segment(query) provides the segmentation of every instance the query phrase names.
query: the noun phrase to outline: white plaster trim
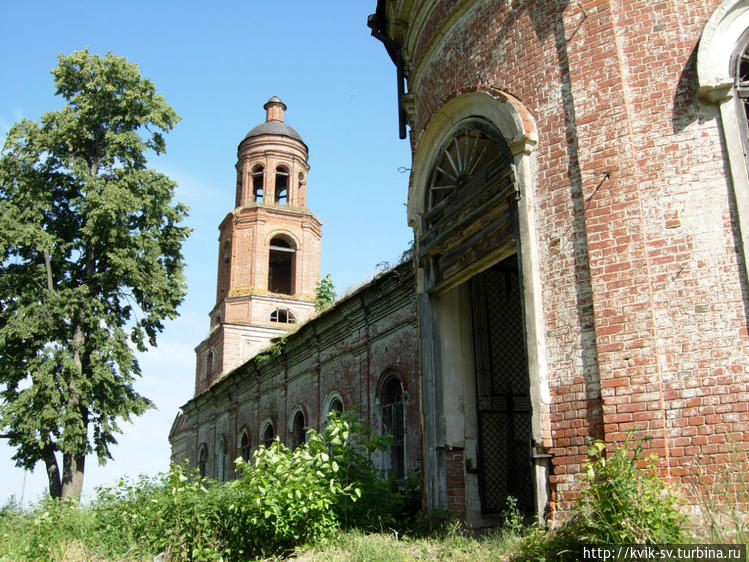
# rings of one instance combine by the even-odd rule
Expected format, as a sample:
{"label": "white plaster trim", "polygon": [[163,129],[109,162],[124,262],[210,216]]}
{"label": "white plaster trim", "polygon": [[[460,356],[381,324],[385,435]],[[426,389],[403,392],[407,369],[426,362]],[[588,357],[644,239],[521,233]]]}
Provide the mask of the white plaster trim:
{"label": "white plaster trim", "polygon": [[697,56],[697,70],[699,86],[699,95],[705,99],[713,102],[730,96],[733,80],[730,74],[730,59],[740,37],[749,26],[749,0],[724,0],[709,19],[703,31],[700,41]]}
{"label": "white plaster trim", "polygon": [[[513,155],[516,177],[521,196],[518,205],[520,259],[523,277],[528,369],[531,386],[532,418],[532,439],[541,444],[543,433],[543,413],[550,403],[545,335],[546,329],[540,272],[541,263],[535,217],[536,163],[535,149],[538,143],[538,131],[532,115],[517,99],[499,90],[470,92],[456,96],[442,106],[429,121],[414,150],[412,177],[408,200],[408,219],[418,238],[421,234],[421,216],[425,211],[430,175],[443,147],[465,120],[478,117],[485,119],[494,125],[505,139]],[[436,324],[440,347],[437,372],[443,385],[465,380],[465,376],[455,376],[457,371],[469,367],[468,359],[472,360],[472,352],[462,352],[470,349],[471,341],[455,341],[439,335],[442,328],[464,315],[451,316],[448,308],[459,305],[458,295],[450,290],[435,301]],[[460,388],[443,388],[444,443],[439,443],[439,428],[435,426],[432,446],[469,446],[466,459],[473,455],[475,436],[468,434],[466,414],[453,404],[460,393]],[[431,507],[436,507],[445,495],[439,473],[444,467],[433,466],[427,484]],[[483,520],[476,499],[466,496],[466,514],[469,524],[480,524]],[[546,490],[548,467],[536,466],[537,489]],[[543,513],[547,498],[544,492],[539,498],[539,516]],[[457,325],[443,332],[464,335]],[[466,473],[466,493],[471,494],[471,481]],[[419,275],[419,290],[423,292],[423,277]]]}
{"label": "white plaster trim", "polygon": [[409,224],[418,231],[420,224],[416,218],[425,212],[426,191],[428,187],[429,176],[435,160],[440,156],[438,151],[453,134],[462,121],[468,118],[478,116],[486,119],[495,125],[507,142],[513,154],[531,155],[538,141],[538,136],[535,122],[529,112],[516,100],[510,96],[498,91],[490,93],[485,91],[476,91],[454,97],[437,111],[420,137],[414,152],[412,168],[412,179],[409,191],[407,212]]}
{"label": "white plaster trim", "polygon": [[738,120],[745,117],[738,115],[731,73],[731,57],[742,35],[749,27],[749,0],[724,0],[708,20],[700,40],[697,56],[697,69],[699,85],[699,95],[709,103],[718,103],[725,145],[731,176],[729,180],[732,185],[737,211],[741,242],[745,259],[745,272],[749,278],[749,260],[746,259],[749,248],[749,171],[745,157]]}
{"label": "white plaster trim", "polygon": [[736,101],[732,97],[721,101],[719,105],[727,154],[728,152],[735,200],[737,210],[741,242],[744,250],[746,274],[749,279],[749,260],[746,255],[749,248],[749,172],[744,154],[738,122],[737,107]]}

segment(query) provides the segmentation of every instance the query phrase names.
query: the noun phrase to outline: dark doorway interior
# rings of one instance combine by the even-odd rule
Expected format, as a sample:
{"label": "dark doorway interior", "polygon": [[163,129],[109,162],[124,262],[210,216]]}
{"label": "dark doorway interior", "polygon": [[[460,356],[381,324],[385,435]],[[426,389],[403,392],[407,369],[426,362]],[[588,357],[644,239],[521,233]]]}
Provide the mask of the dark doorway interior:
{"label": "dark doorway interior", "polygon": [[496,513],[505,509],[507,497],[512,496],[518,500],[518,508],[526,514],[532,514],[534,510],[534,494],[531,455],[531,415],[530,388],[526,356],[520,280],[517,256],[512,256],[471,279],[477,398],[479,487],[483,514]]}

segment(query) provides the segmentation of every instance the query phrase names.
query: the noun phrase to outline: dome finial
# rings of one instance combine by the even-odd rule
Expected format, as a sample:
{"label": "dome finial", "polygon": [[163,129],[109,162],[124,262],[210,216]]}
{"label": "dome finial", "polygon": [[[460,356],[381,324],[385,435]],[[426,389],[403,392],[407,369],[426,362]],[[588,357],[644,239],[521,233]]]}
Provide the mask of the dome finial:
{"label": "dome finial", "polygon": [[266,122],[273,121],[277,121],[284,122],[284,111],[288,108],[278,96],[272,96],[264,105],[263,107],[266,111]]}

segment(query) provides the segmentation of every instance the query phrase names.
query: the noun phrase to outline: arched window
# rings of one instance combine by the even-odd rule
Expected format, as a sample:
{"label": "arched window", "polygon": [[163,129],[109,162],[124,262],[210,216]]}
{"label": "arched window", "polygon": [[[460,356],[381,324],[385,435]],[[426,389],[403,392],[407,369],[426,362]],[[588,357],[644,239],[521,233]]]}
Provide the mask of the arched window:
{"label": "arched window", "polygon": [[288,309],[280,308],[275,310],[271,313],[270,320],[271,322],[288,323],[296,323],[296,318],[293,312]]}
{"label": "arched window", "polygon": [[246,428],[243,428],[240,433],[240,436],[238,446],[240,456],[246,461],[250,461],[250,441],[249,434]]}
{"label": "arched window", "polygon": [[224,262],[225,263],[229,263],[231,255],[231,244],[230,240],[225,240],[222,245],[222,258]]}
{"label": "arched window", "polygon": [[207,353],[206,358],[206,368],[205,373],[207,378],[211,377],[214,371],[215,353],[211,348]]}
{"label": "arched window", "polygon": [[292,449],[295,449],[305,442],[305,423],[304,414],[300,408],[293,417],[292,428]]}
{"label": "arched window", "polygon": [[427,197],[426,208],[431,209],[450,196],[466,188],[484,183],[488,177],[493,177],[503,169],[508,169],[512,160],[511,154],[506,144],[488,124],[479,118],[468,121],[453,137],[442,150],[433,172]]}
{"label": "arched window", "polygon": [[262,165],[256,165],[252,170],[251,175],[252,179],[253,197],[253,202],[263,202],[264,194],[264,169]]}
{"label": "arched window", "polygon": [[343,404],[340,398],[334,398],[331,402],[328,412],[332,412],[334,411],[340,413],[344,412],[343,411]]}
{"label": "arched window", "polygon": [[280,236],[276,236],[270,241],[269,256],[268,288],[270,292],[285,294],[293,294],[294,290],[294,279],[295,249],[292,242]]}
{"label": "arched window", "polygon": [[[736,102],[738,103],[737,116],[741,133],[741,138],[744,149],[744,156],[749,159],[749,29],[742,36],[733,55],[732,72],[734,80],[734,87],[736,94]],[[749,169],[749,161],[747,166]]]}
{"label": "arched window", "polygon": [[285,205],[288,201],[288,194],[289,172],[285,166],[279,166],[276,168],[275,185],[275,203]]}
{"label": "arched window", "polygon": [[404,420],[403,393],[400,381],[397,377],[393,376],[384,383],[381,395],[381,408],[382,435],[391,435],[391,443],[383,453],[383,470],[389,472],[390,476],[398,481],[405,477],[404,454]]}
{"label": "arched window", "polygon": [[270,447],[273,442],[274,438],[274,431],[272,423],[269,420],[265,425],[262,436],[264,447]]}
{"label": "arched window", "polygon": [[215,477],[217,481],[222,482],[226,480],[227,454],[226,441],[222,435],[217,441],[215,454],[216,456],[215,469]]}
{"label": "arched window", "polygon": [[202,443],[199,448],[198,456],[198,460],[197,464],[199,473],[201,477],[205,477],[207,473],[207,448],[205,444],[206,443]]}
{"label": "arched window", "polygon": [[341,396],[336,392],[332,392],[334,393],[329,394],[324,403],[325,405],[323,410],[324,414],[323,418],[327,424],[329,414],[334,411],[339,413],[343,413],[344,407],[343,402]]}

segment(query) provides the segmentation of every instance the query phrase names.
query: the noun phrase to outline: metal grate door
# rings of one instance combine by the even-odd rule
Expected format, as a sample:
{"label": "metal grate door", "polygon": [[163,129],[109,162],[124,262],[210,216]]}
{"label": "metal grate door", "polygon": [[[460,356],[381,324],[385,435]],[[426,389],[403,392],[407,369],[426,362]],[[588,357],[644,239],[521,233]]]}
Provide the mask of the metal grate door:
{"label": "metal grate door", "polygon": [[519,510],[532,514],[534,501],[531,455],[531,408],[522,309],[521,290],[516,257],[512,257],[471,279],[477,396],[479,487],[483,513],[495,513],[504,509],[508,495],[517,498]]}

